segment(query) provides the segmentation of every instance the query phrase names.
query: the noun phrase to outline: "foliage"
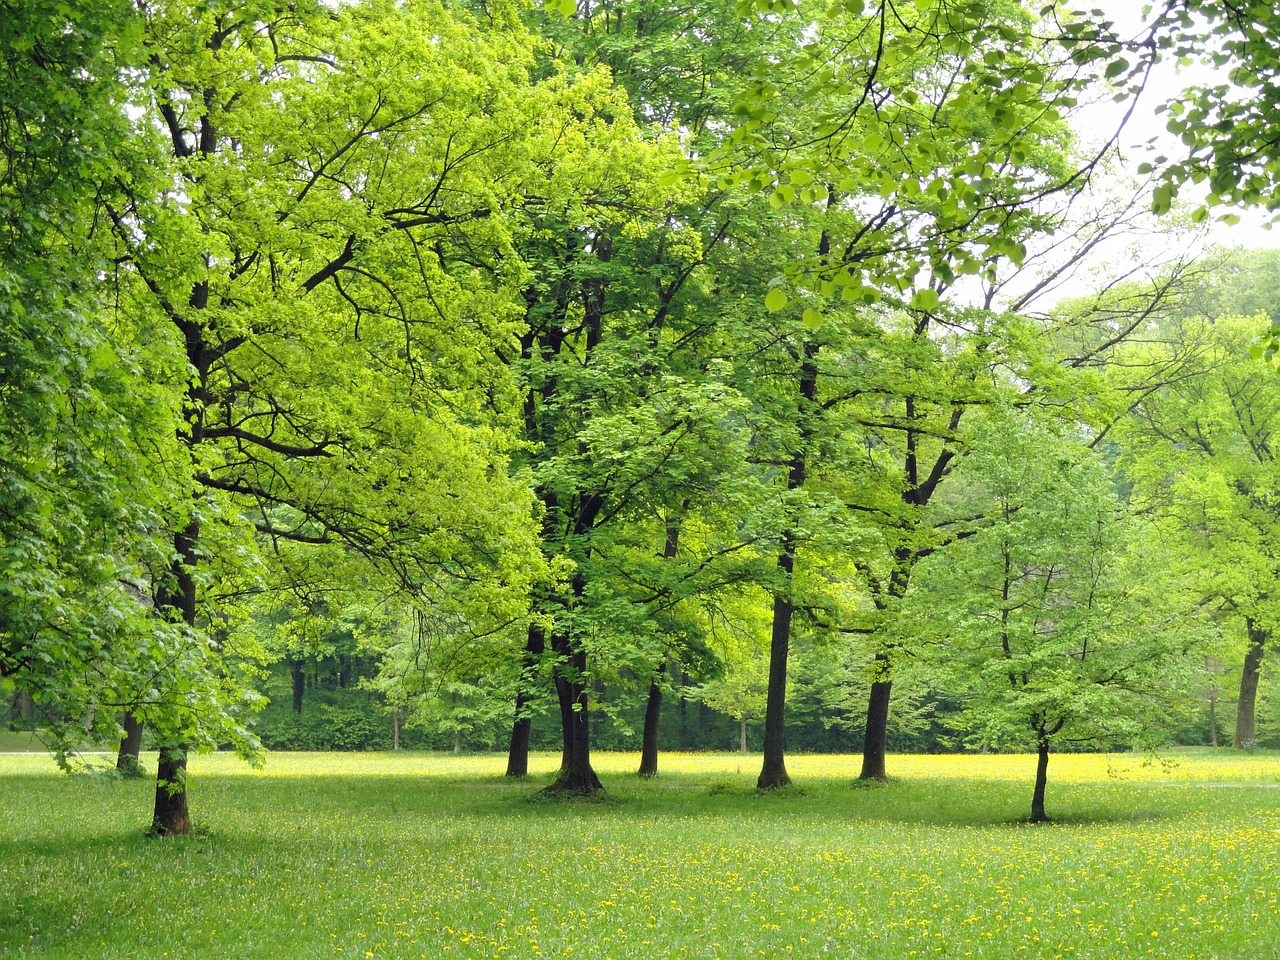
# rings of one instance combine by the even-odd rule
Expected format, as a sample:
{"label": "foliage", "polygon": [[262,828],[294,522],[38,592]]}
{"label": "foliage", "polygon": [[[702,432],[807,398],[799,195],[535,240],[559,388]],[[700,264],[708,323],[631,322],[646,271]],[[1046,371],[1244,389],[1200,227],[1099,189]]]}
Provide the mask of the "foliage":
{"label": "foliage", "polygon": [[980,504],[985,523],[938,561],[925,561],[927,572],[910,604],[932,644],[934,663],[965,701],[959,721],[971,731],[970,744],[1002,748],[1091,741],[1108,746],[1134,745],[1159,736],[1165,711],[1189,681],[1203,633],[1196,616],[1195,599],[1170,591],[1169,557],[1161,548],[1156,527],[1125,515],[1099,462],[1073,444],[1012,416],[992,421],[963,468],[971,482],[969,505]]}

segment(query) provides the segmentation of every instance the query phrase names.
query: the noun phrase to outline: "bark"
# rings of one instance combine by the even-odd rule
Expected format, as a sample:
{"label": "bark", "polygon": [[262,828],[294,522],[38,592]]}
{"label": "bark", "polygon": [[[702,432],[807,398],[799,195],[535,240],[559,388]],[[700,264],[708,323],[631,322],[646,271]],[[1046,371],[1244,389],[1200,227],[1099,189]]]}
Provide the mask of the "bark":
{"label": "bark", "polygon": [[1216,705],[1218,697],[1216,690],[1210,690],[1207,695],[1211,741],[1211,746],[1215,748],[1219,747],[1219,742],[1216,713]]}
{"label": "bark", "polygon": [[[659,726],[663,699],[662,682],[665,678],[667,667],[665,660],[657,668],[657,676],[651,683],[646,709],[643,732],[641,759],[638,775],[642,777],[657,776],[658,770]],[[678,521],[668,518],[662,555],[665,560],[672,560],[677,556],[681,529]],[[682,515],[689,508],[690,500],[686,499],[681,510]]]}
{"label": "bark", "polygon": [[745,755],[748,751],[747,734],[747,719],[744,717],[739,720],[740,726],[740,753]]}
{"label": "bark", "polygon": [[393,750],[397,750],[401,749],[401,715],[399,710],[392,711],[393,733]]}
{"label": "bark", "polygon": [[1265,644],[1269,637],[1269,631],[1261,627],[1251,618],[1246,618],[1246,625],[1249,641],[1249,645],[1242,672],[1233,747],[1238,750],[1253,747],[1256,742],[1256,731],[1255,722],[1257,690],[1261,666],[1265,651]]}
{"label": "bark", "polygon": [[528,759],[531,728],[531,719],[526,710],[531,699],[527,692],[545,648],[545,638],[541,626],[532,623],[528,630],[521,676],[517,689],[514,720],[508,754],[506,777],[523,778],[528,775]]}
{"label": "bark", "polygon": [[[794,608],[792,595],[796,546],[794,531],[788,530],[782,538],[782,549],[777,559],[781,582],[774,594],[762,769],[756,785],[761,789],[783,787],[791,782],[785,767],[785,705],[787,665],[791,624]],[[790,460],[787,481],[787,491],[802,489],[806,481],[808,445],[813,431],[811,419],[817,391],[817,344],[805,342],[800,366],[797,446]],[[829,240],[824,232],[820,251],[825,255]]]}
{"label": "bark", "polygon": [[[186,790],[187,744],[170,742],[160,744],[152,831],[159,836],[174,836],[189,833],[191,829]],[[166,581],[157,592],[157,606],[160,612],[179,617],[188,627],[196,624],[197,587],[194,572],[199,561],[198,549],[200,530],[199,519],[192,518],[184,529],[174,536],[175,558]],[[200,439],[198,429],[202,424],[198,414],[188,414],[195,443]]]}
{"label": "bark", "polygon": [[143,723],[130,711],[125,711],[122,723],[124,735],[119,746],[116,765],[117,770],[126,774],[136,773],[140,768],[140,756],[143,732]]}
{"label": "bark", "polygon": [[1049,755],[1049,741],[1047,737],[1041,736],[1038,741],[1036,777],[1033,791],[1031,821],[1036,823],[1049,822],[1045,810],[1045,796],[1047,781],[1047,770]]}
{"label": "bark", "polygon": [[[886,781],[887,728],[892,689],[891,661],[886,651],[882,649],[874,657],[874,678],[869,695],[864,731],[863,762],[859,779]],[[918,558],[909,550],[900,547],[895,553],[895,569],[889,581],[887,593],[891,600],[899,600],[906,595],[913,566]],[[877,606],[883,609],[882,600],[877,600]]]}
{"label": "bark", "polygon": [[656,776],[658,772],[658,736],[663,694],[660,682],[666,671],[665,663],[658,667],[658,678],[651,683],[646,709],[644,722],[641,758],[638,775],[642,777]]}
{"label": "bark", "polygon": [[453,753],[456,755],[462,753],[462,734],[460,730],[455,730],[454,736]]}
{"label": "bark", "polygon": [[789,595],[789,587],[793,570],[793,559],[787,551],[778,557],[778,566],[783,571],[788,593],[775,593],[774,599],[768,687],[766,709],[762,769],[757,782],[758,789],[784,787],[791,782],[785,766],[785,693],[790,630],[793,608]]}
{"label": "bark", "polygon": [[306,679],[304,671],[305,664],[303,660],[298,658],[291,658],[289,662],[291,672],[292,688],[292,708],[294,713],[300,714],[303,709],[303,704],[306,685]]}
{"label": "bark", "polygon": [[188,811],[186,786],[187,756],[185,745],[162,748],[160,753],[152,830],[154,834],[161,836],[177,836],[189,833],[192,827]]}
{"label": "bark", "polygon": [[563,663],[556,668],[555,680],[561,712],[563,745],[561,767],[555,781],[543,790],[547,793],[592,795],[603,791],[603,787],[591,765],[590,758],[590,718],[588,688],[583,682],[586,665],[586,651],[573,649],[569,638],[552,633],[552,649],[561,655]]}
{"label": "bark", "polygon": [[863,751],[863,761],[859,779],[887,781],[886,760],[887,724],[892,688],[892,680],[888,678],[888,657],[883,653],[877,653],[875,659],[876,677],[882,678],[872,682],[868,703]]}

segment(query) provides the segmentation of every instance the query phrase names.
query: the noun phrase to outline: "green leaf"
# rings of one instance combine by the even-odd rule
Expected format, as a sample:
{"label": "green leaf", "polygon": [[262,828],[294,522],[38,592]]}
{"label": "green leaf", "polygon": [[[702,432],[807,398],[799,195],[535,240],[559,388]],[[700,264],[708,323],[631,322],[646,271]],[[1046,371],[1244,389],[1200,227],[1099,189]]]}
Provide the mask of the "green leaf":
{"label": "green leaf", "polygon": [[927,310],[931,310],[937,307],[939,302],[939,294],[933,289],[926,288],[916,292],[911,301],[911,307],[916,309]]}
{"label": "green leaf", "polygon": [[1108,64],[1105,70],[1105,77],[1108,79],[1114,79],[1129,69],[1130,65],[1129,61],[1122,57],[1115,60]]}
{"label": "green leaf", "polygon": [[820,329],[823,324],[824,320],[823,314],[818,310],[811,307],[806,307],[803,312],[803,323],[809,330],[814,331]]}
{"label": "green leaf", "polygon": [[775,287],[767,293],[764,301],[766,309],[772,312],[776,312],[785,308],[788,303],[788,298],[784,290],[778,287]]}

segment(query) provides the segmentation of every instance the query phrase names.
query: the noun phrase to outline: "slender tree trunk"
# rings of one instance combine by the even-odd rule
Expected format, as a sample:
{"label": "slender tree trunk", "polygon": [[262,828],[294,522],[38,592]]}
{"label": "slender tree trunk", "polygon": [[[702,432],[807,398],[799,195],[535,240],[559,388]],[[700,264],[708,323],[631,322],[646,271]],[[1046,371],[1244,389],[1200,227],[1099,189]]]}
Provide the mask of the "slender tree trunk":
{"label": "slender tree trunk", "polygon": [[786,551],[778,557],[778,567],[783,573],[786,593],[778,592],[774,595],[769,674],[766,708],[762,769],[756,785],[762,789],[783,787],[791,782],[785,766],[785,698],[790,629],[793,607],[789,596],[793,565],[792,555]]}
{"label": "slender tree trunk", "polygon": [[869,697],[863,748],[863,761],[859,779],[887,781],[886,761],[887,725],[892,688],[892,681],[889,677],[889,663],[887,655],[881,652],[876,654],[874,667],[878,678],[872,683]]}
{"label": "slender tree trunk", "polygon": [[[665,659],[657,667],[656,676],[651,683],[646,709],[643,732],[641,759],[638,775],[642,777],[656,776],[658,772],[659,729],[663,696],[662,683],[668,670]],[[668,517],[662,554],[664,560],[673,560],[678,554],[681,524],[677,518]],[[688,509],[691,501],[686,498],[680,512],[681,517]]]}
{"label": "slender tree trunk", "polygon": [[1215,748],[1219,747],[1219,740],[1216,713],[1217,691],[1211,690],[1208,698],[1209,714],[1209,721],[1211,737],[1211,746]]}
{"label": "slender tree trunk", "polygon": [[454,735],[453,752],[456,756],[462,752],[462,732],[459,730],[455,730]]}
{"label": "slender tree trunk", "polygon": [[518,682],[515,706],[515,715],[509,747],[506,777],[523,778],[528,775],[528,759],[531,728],[531,718],[528,714],[528,705],[531,699],[527,692],[534,679],[534,675],[545,649],[545,637],[540,624],[529,624],[523,657],[521,675]]}
{"label": "slender tree trunk", "polygon": [[[887,729],[892,690],[892,664],[886,651],[882,649],[876,652],[873,664],[873,681],[869,695],[864,731],[863,762],[859,779],[886,781]],[[895,552],[895,566],[888,585],[888,595],[891,601],[898,601],[906,595],[912,570],[917,557],[911,550],[900,546]],[[914,464],[914,434],[909,433],[909,447],[912,451],[908,464]],[[908,478],[915,477],[915,467],[908,469]],[[913,409],[909,402],[907,410]],[[915,485],[917,478],[910,481]]]}
{"label": "slender tree trunk", "polygon": [[1031,822],[1039,823],[1049,821],[1045,809],[1045,795],[1047,783],[1047,769],[1049,757],[1049,739],[1042,735],[1038,738],[1037,747],[1037,762],[1036,775],[1032,801]]}
{"label": "slender tree trunk", "polygon": [[397,709],[392,711],[393,735],[393,750],[401,750],[401,712]]}
{"label": "slender tree trunk", "polygon": [[[763,789],[782,787],[791,782],[785,767],[785,713],[786,679],[791,623],[794,610],[793,589],[796,546],[794,530],[789,530],[783,535],[782,549],[777,559],[781,582],[774,594],[762,769],[756,785]],[[818,346],[806,340],[800,365],[797,445],[790,459],[787,486],[788,491],[801,490],[806,482],[808,445],[812,436],[818,372],[816,361]],[[820,253],[825,256],[829,247],[829,239],[824,231],[820,245]]]}
{"label": "slender tree trunk", "polygon": [[140,756],[143,733],[143,724],[131,711],[125,710],[122,723],[124,735],[119,746],[116,765],[117,770],[126,774],[134,774],[140,769]]}
{"label": "slender tree trunk", "polygon": [[[164,742],[160,744],[152,827],[154,833],[161,836],[187,835],[191,829],[186,790],[187,743]],[[176,559],[173,563],[167,580],[157,592],[157,607],[160,614],[176,615],[190,628],[196,623],[197,588],[194,573],[199,560],[198,549],[200,529],[199,520],[193,517],[185,528],[174,537]],[[189,415],[189,422],[194,430],[201,423]]]}
{"label": "slender tree trunk", "polygon": [[641,757],[638,775],[642,777],[656,776],[658,772],[658,737],[663,693],[660,682],[666,671],[666,664],[662,663],[658,669],[658,677],[651,682],[644,722]]}
{"label": "slender tree trunk", "polygon": [[1246,618],[1246,625],[1249,641],[1249,645],[1242,672],[1233,746],[1236,750],[1254,747],[1256,740],[1255,720],[1257,687],[1269,631],[1260,627],[1252,618]]}
{"label": "slender tree trunk", "polygon": [[740,718],[739,722],[740,726],[740,753],[745,755],[748,751],[747,730],[747,720],[745,716]]}
{"label": "slender tree trunk", "polygon": [[294,713],[298,714],[302,713],[306,683],[306,678],[304,670],[305,662],[299,658],[291,658],[289,662],[291,672],[292,690],[292,708]]}

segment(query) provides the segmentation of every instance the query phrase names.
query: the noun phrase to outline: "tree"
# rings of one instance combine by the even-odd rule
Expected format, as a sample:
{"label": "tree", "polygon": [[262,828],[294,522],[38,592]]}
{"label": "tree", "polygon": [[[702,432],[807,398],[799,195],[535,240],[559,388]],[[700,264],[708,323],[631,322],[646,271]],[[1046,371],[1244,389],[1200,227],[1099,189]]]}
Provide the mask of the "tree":
{"label": "tree", "polygon": [[1276,528],[1272,498],[1277,466],[1271,440],[1280,412],[1280,387],[1270,369],[1249,359],[1248,352],[1259,327],[1258,318],[1201,315],[1193,313],[1165,321],[1168,341],[1199,345],[1196,364],[1187,375],[1148,395],[1117,435],[1124,451],[1120,463],[1132,485],[1135,505],[1156,515],[1192,558],[1184,572],[1205,603],[1222,615],[1243,625],[1247,640],[1241,675],[1234,747],[1251,746],[1255,738],[1255,705],[1260,668],[1277,617],[1275,590],[1280,530]]}
{"label": "tree", "polygon": [[162,534],[164,510],[186,488],[152,472],[139,451],[142,439],[169,431],[163,394],[147,377],[136,346],[99,322],[103,296],[98,281],[110,254],[99,218],[104,200],[120,198],[119,182],[144,174],[147,153],[128,149],[128,120],[118,107],[127,96],[120,63],[138,55],[136,13],[129,6],[108,2],[6,5],[0,15],[0,271],[0,619],[0,681],[56,709],[55,742],[61,752],[74,731],[96,739],[119,735],[118,714],[155,699],[155,684],[179,668],[190,672],[178,695],[205,717],[210,736],[248,746],[253,739],[223,710],[207,647],[199,638],[152,615],[148,595],[151,568],[164,563],[169,549]]}
{"label": "tree", "polygon": [[1191,652],[1201,638],[1192,602],[1168,589],[1169,569],[1154,528],[1125,514],[1104,469],[1081,448],[1017,417],[993,418],[962,468],[988,522],[948,552],[945,561],[924,560],[911,605],[931,643],[934,662],[965,699],[960,721],[969,730],[971,744],[996,747],[1030,742],[1038,753],[1030,820],[1047,821],[1045,798],[1049,754],[1055,743],[1084,741],[1108,745],[1141,743],[1161,718],[1162,706],[1196,672],[1199,657]]}
{"label": "tree", "polygon": [[[194,493],[169,513],[173,561],[154,578],[158,611],[195,631],[211,622],[203,593],[220,568],[243,567],[257,533],[272,547],[341,545],[375,566],[390,587],[418,599],[447,584],[501,621],[522,601],[538,565],[529,561],[528,504],[506,473],[509,433],[485,414],[505,387],[501,369],[492,364],[492,344],[513,334],[510,289],[468,263],[471,243],[505,250],[505,191],[551,157],[579,94],[560,79],[531,83],[527,36],[516,25],[493,22],[488,29],[435,5],[283,6],[236,11],[176,2],[146,9],[146,69],[135,90],[137,139],[158,141],[168,155],[151,180],[131,182],[129,203],[108,209],[118,246],[119,328],[149,346],[150,376],[173,392],[171,433],[180,441],[156,467],[194,483]],[[166,723],[154,825],[162,834],[187,830],[183,776],[190,723],[185,719]]]}

